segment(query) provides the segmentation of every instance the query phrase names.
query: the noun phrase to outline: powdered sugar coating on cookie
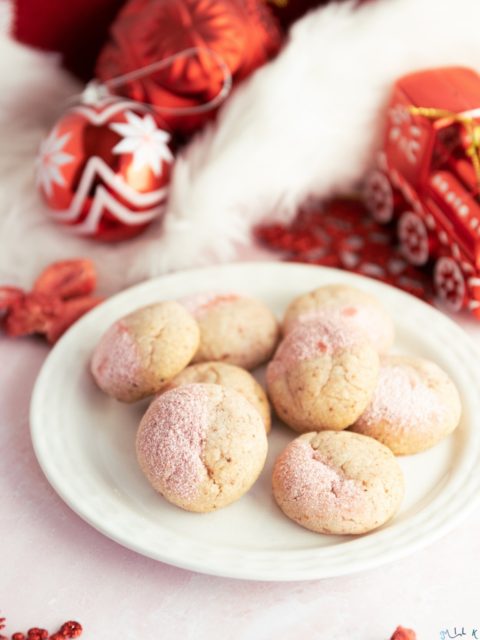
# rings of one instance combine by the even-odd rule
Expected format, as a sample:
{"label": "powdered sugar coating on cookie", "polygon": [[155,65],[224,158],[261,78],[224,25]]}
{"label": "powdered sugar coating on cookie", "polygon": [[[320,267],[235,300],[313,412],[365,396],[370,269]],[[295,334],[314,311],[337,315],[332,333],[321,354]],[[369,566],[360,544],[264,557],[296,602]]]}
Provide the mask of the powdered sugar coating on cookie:
{"label": "powdered sugar coating on cookie", "polygon": [[264,424],[259,413],[240,393],[217,384],[203,383],[193,383],[174,388],[159,396],[150,406],[140,424],[137,436],[136,448],[139,465],[153,487],[170,502],[189,511],[206,512],[223,507],[240,498],[254,483],[261,471],[265,462],[268,447]]}
{"label": "powdered sugar coating on cookie", "polygon": [[379,302],[372,296],[361,290],[345,285],[327,285],[316,289],[293,300],[286,311],[283,324],[283,330],[285,335],[303,322],[309,322],[314,319],[324,320],[329,319],[333,322],[346,322],[349,326],[369,339],[379,352],[386,352],[392,344],[394,339],[394,326],[392,320]]}
{"label": "powdered sugar coating on cookie", "polygon": [[341,508],[347,514],[354,510],[356,502],[363,498],[363,492],[355,481],[346,477],[344,473],[330,465],[322,459],[322,453],[314,449],[307,440],[297,439],[290,444],[288,455],[281,458],[277,472],[283,474],[283,483],[284,499],[297,501],[298,507],[311,510],[323,518],[329,518]]}
{"label": "powdered sugar coating on cookie", "polygon": [[112,388],[116,385],[132,386],[138,377],[141,358],[137,343],[127,325],[120,321],[109,328],[94,353],[92,360],[92,370],[96,379],[101,379],[105,387]]}
{"label": "powdered sugar coating on cookie", "polygon": [[330,317],[313,319],[309,322],[301,323],[287,335],[278,348],[267,370],[267,381],[272,382],[280,376],[284,374],[300,362],[315,359],[327,355],[332,356],[339,352],[350,348],[361,340],[361,336],[345,323],[336,321]]}
{"label": "powdered sugar coating on cookie", "polygon": [[371,403],[352,428],[356,432],[365,434],[375,438],[387,445],[397,454],[410,454],[422,451],[432,446],[455,429],[459,421],[461,409],[459,396],[453,383],[446,374],[435,364],[425,359],[402,356],[390,356],[382,359],[378,382]]}
{"label": "powdered sugar coating on cookie", "polygon": [[178,302],[184,306],[194,317],[200,317],[210,309],[219,305],[226,304],[238,299],[241,297],[239,294],[230,292],[201,292],[203,293],[193,294],[179,299]]}
{"label": "powdered sugar coating on cookie", "polygon": [[98,386],[107,394],[123,402],[134,402],[155,393],[167,382],[187,366],[197,350],[200,337],[200,331],[197,323],[191,314],[181,305],[175,302],[161,302],[140,308],[123,317],[113,324],[100,339],[93,353],[91,364],[91,372]]}
{"label": "powdered sugar coating on cookie", "polygon": [[233,293],[204,293],[180,299],[181,304],[194,315],[200,328],[201,336],[199,348],[193,362],[219,361],[239,366],[249,370],[254,368],[270,358],[278,342],[279,330],[278,322],[271,310],[261,301],[254,298]]}
{"label": "powdered sugar coating on cookie", "polygon": [[282,511],[290,518],[306,528],[320,533],[343,534],[355,534],[364,533],[379,527],[392,517],[397,510],[403,497],[404,487],[403,476],[397,461],[389,449],[370,438],[349,432],[324,431],[320,433],[307,433],[291,442],[275,461],[272,482],[274,496]]}
{"label": "powdered sugar coating on cookie", "polygon": [[153,486],[159,486],[183,499],[194,498],[200,485],[205,478],[206,471],[202,461],[203,446],[210,420],[208,403],[210,396],[203,385],[190,385],[177,389],[175,393],[168,392],[153,402],[143,419],[136,440],[137,456],[140,464]]}

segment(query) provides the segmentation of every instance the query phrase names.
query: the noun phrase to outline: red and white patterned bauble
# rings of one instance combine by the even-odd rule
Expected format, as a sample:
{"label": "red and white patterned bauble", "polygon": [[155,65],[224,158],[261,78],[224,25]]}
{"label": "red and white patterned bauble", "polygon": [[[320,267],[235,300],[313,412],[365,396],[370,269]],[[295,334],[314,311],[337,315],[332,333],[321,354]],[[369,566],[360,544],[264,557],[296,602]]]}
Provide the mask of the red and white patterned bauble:
{"label": "red and white patterned bauble", "polygon": [[155,218],[163,214],[173,158],[170,136],[161,118],[147,106],[130,100],[111,96],[103,97],[95,97],[68,110],[59,120],[41,146],[37,163],[37,184],[48,206],[52,219],[58,223],[68,225],[74,233],[105,241],[120,241],[137,235]]}

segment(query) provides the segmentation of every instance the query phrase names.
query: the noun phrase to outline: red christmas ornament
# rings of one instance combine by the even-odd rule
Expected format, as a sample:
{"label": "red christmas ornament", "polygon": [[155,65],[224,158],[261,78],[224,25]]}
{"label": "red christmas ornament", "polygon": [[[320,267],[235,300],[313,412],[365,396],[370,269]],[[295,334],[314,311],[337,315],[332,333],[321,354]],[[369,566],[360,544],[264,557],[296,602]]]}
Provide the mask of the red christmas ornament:
{"label": "red christmas ornament", "polygon": [[163,213],[173,158],[169,134],[163,120],[147,106],[129,100],[110,96],[102,98],[94,98],[70,109],[61,117],[41,146],[37,164],[37,184],[50,210],[52,219],[61,224],[69,225],[74,233],[106,241],[124,240],[138,234],[155,218]]}
{"label": "red christmas ornament", "polygon": [[[163,115],[168,124],[176,131],[192,131],[213,114],[212,110],[192,115],[192,110],[210,101],[219,94],[225,81],[225,70],[218,60],[223,62],[235,82],[245,77],[277,52],[281,43],[281,35],[276,22],[262,0],[130,0],[121,11],[111,27],[111,40],[102,50],[96,66],[96,74],[103,82],[184,52],[185,53],[164,69],[130,82],[121,87],[121,92],[136,100],[149,103],[164,110]],[[197,48],[193,55],[186,53],[193,48]]]}

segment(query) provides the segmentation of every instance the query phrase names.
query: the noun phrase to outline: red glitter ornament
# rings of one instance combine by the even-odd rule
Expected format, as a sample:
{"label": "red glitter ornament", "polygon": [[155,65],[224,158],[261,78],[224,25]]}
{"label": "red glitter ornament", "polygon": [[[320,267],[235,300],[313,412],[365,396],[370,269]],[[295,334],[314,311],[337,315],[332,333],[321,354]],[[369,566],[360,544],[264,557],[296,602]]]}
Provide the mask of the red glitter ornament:
{"label": "red glitter ornament", "polygon": [[119,13],[111,29],[111,38],[100,54],[95,73],[104,82],[193,48],[197,49],[196,55],[177,58],[174,63],[157,72],[125,84],[120,92],[142,102],[148,102],[163,110],[165,120],[176,131],[192,131],[212,115],[212,111],[195,115],[179,114],[178,109],[189,110],[209,101],[218,94],[224,81],[224,71],[218,63],[218,58],[223,61],[235,82],[244,78],[278,51],[281,43],[281,34],[275,20],[262,0],[130,0]]}
{"label": "red glitter ornament", "polygon": [[89,97],[87,101],[68,110],[57,122],[46,140],[42,143],[38,160],[37,183],[55,222],[69,226],[74,233],[106,241],[118,241],[132,237],[144,230],[152,220],[163,213],[173,157],[169,134],[161,118],[145,105],[114,97]]}

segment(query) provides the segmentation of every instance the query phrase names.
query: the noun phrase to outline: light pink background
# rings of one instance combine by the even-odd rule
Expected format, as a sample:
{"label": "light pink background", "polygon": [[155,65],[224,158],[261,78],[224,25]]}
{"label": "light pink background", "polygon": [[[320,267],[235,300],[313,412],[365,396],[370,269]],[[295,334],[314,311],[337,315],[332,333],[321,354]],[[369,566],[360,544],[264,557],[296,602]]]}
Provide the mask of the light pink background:
{"label": "light pink background", "polygon": [[[397,623],[416,628],[419,640],[439,639],[441,629],[463,628],[470,638],[472,629],[480,627],[480,509],[476,510],[447,537],[406,559],[375,570],[341,578],[299,583],[256,583],[210,577],[174,568],[138,555],[105,538],[71,511],[49,486],[36,461],[30,440],[28,419],[29,401],[36,376],[48,352],[48,347],[34,339],[10,340],[0,337],[0,615],[7,616],[9,633],[39,625],[54,630],[66,619],[77,619],[84,625],[84,640],[224,639],[278,640],[388,640]],[[461,321],[480,345],[480,326]]]}

